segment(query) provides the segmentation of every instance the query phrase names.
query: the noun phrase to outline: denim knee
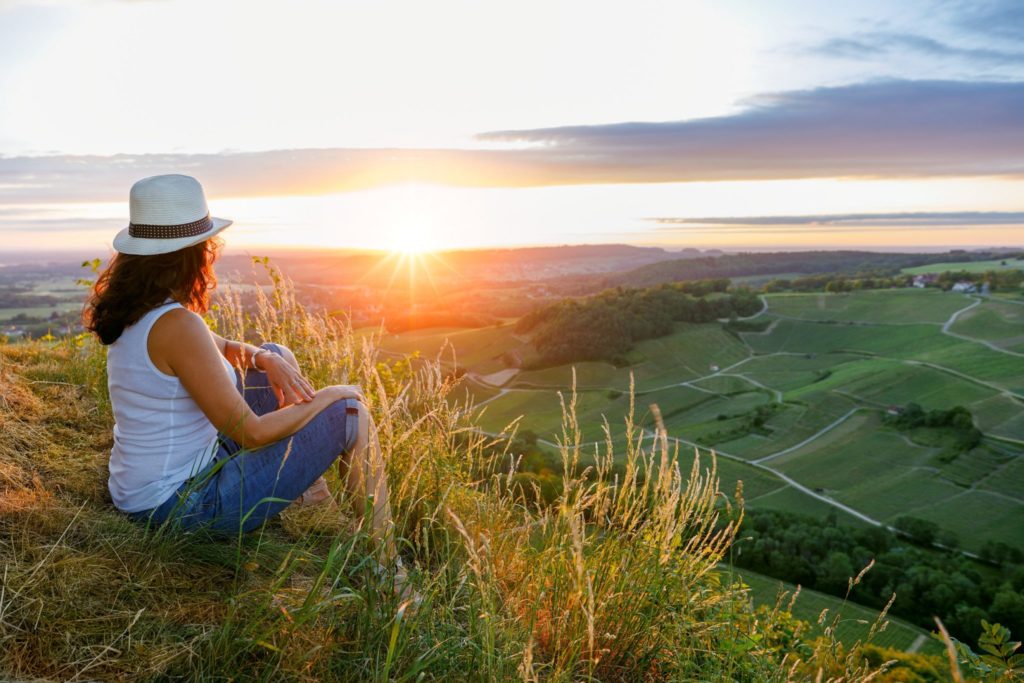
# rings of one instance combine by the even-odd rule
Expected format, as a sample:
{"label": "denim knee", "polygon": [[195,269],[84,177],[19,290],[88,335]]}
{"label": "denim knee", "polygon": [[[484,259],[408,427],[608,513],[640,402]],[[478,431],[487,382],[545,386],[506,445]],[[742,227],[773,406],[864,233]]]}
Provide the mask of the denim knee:
{"label": "denim knee", "polygon": [[360,403],[354,399],[344,399],[333,402],[321,412],[325,413],[324,419],[331,429],[331,438],[336,440],[342,452],[349,452],[355,444],[359,429],[359,423]]}
{"label": "denim knee", "polygon": [[285,356],[285,351],[286,347],[283,346],[274,342],[265,342],[258,347],[269,350],[277,355],[281,356]]}

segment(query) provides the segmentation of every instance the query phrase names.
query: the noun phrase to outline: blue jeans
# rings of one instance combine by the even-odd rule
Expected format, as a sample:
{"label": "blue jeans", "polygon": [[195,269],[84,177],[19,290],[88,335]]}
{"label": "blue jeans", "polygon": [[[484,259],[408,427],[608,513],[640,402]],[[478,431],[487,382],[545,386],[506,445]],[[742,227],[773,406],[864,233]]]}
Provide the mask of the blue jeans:
{"label": "blue jeans", "polygon": [[[185,482],[165,502],[153,509],[128,514],[135,520],[161,524],[166,522],[187,530],[202,528],[225,533],[245,532],[256,528],[286,508],[322,475],[342,453],[347,453],[355,442],[358,430],[357,400],[345,399],[331,404],[293,435],[254,450],[244,450],[235,441],[223,434],[219,434],[219,445],[212,461],[198,474]],[[236,369],[236,385],[247,403],[258,416],[278,409],[277,399],[263,371],[247,370],[244,379]],[[283,356],[282,348],[272,342],[261,346]]]}

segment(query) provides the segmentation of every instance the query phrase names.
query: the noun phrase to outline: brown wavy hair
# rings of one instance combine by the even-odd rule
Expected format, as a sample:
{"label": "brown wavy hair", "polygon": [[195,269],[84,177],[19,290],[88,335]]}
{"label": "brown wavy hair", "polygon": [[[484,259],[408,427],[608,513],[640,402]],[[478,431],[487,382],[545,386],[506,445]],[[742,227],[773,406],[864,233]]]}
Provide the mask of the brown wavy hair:
{"label": "brown wavy hair", "polygon": [[127,327],[135,323],[146,313],[171,298],[190,310],[202,314],[209,310],[210,292],[217,284],[213,266],[223,243],[218,237],[211,239],[173,252],[154,255],[137,255],[117,253],[99,276],[92,289],[83,314],[84,327],[97,335],[103,345],[108,345],[116,341]]}

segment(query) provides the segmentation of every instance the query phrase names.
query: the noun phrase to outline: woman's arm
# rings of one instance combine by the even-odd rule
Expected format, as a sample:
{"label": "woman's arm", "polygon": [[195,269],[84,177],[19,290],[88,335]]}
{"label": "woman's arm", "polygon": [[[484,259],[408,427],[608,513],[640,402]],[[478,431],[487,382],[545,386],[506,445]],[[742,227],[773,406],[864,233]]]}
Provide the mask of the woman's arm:
{"label": "woman's arm", "polygon": [[252,448],[270,443],[295,433],[327,406],[339,399],[357,397],[350,387],[332,386],[318,391],[306,402],[288,406],[258,417],[242,398],[225,369],[218,346],[205,323],[199,316],[184,309],[175,309],[161,316],[151,330],[148,346],[151,358],[158,367],[165,366],[178,378],[212,424],[244,447]]}
{"label": "woman's arm", "polygon": [[244,342],[228,340],[212,332],[209,332],[219,351],[234,367],[245,368],[255,368],[266,373],[269,382],[278,399],[280,406],[297,403],[301,403],[312,400],[315,392],[311,383],[302,375],[300,371],[278,355]]}
{"label": "woman's arm", "polygon": [[[250,368],[254,367],[252,358],[260,351],[259,347],[240,341],[229,340],[211,331],[210,333],[219,351],[233,366],[243,368]],[[261,370],[262,359],[258,359],[255,367]]]}

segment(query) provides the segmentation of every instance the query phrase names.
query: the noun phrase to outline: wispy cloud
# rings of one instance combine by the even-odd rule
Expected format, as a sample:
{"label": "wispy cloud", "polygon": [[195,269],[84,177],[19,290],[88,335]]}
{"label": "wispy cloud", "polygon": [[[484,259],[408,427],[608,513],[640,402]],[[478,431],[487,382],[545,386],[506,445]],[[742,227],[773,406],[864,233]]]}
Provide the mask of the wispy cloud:
{"label": "wispy cloud", "polygon": [[478,140],[489,144],[516,143],[515,149],[306,149],[214,154],[0,157],[0,204],[122,201],[132,181],[156,173],[183,172],[199,176],[212,196],[229,197],[326,194],[412,181],[467,187],[513,187],[585,184],[850,177],[1017,176],[1024,174],[1024,82],[890,81],[760,95],[747,101],[745,109],[734,115],[683,121],[633,122],[482,133]]}
{"label": "wispy cloud", "polygon": [[837,225],[860,226],[885,225],[904,228],[918,226],[954,226],[958,227],[1008,225],[1024,225],[1024,211],[981,212],[977,211],[960,212],[910,212],[823,214],[813,215],[786,215],[731,217],[652,217],[645,220],[668,226],[706,225],[751,227],[756,226],[772,227],[782,225],[833,226]]}
{"label": "wispy cloud", "polygon": [[892,32],[863,33],[853,36],[832,38],[812,47],[811,52],[832,57],[856,59],[893,57],[913,53],[932,59],[948,59],[964,61],[983,67],[1000,67],[1024,65],[1024,51],[956,46],[927,36],[910,33]]}
{"label": "wispy cloud", "polygon": [[952,17],[952,23],[958,27],[972,31],[990,40],[995,37],[1005,40],[1024,43],[1024,4],[1018,0],[958,0],[948,4]]}

